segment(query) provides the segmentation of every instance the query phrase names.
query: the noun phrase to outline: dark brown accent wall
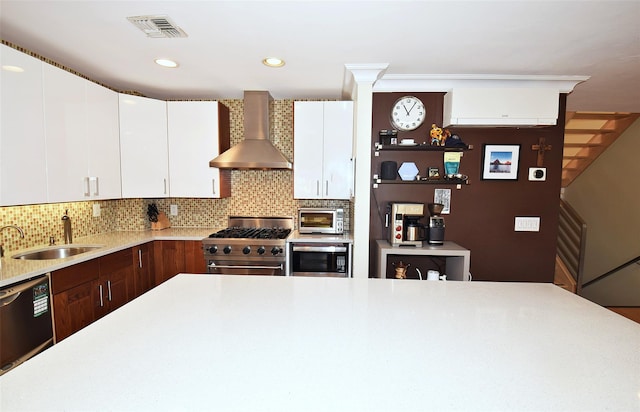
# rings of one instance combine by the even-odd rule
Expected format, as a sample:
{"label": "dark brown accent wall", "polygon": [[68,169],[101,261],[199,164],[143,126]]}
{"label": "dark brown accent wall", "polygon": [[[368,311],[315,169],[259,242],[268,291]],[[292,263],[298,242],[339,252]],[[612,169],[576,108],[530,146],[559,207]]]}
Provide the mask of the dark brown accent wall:
{"label": "dark brown accent wall", "polygon": [[[451,214],[444,215],[446,224],[445,240],[452,240],[471,251],[470,270],[474,280],[503,281],[552,282],[554,275],[562,164],[566,95],[561,95],[557,126],[539,127],[485,127],[475,128],[449,127],[450,131],[459,135],[465,143],[473,145],[473,150],[464,152],[459,171],[469,176],[469,183],[458,190],[455,185],[382,185],[372,190],[370,214],[370,271],[372,277],[377,271],[375,239],[386,239],[389,235],[383,223],[387,204],[392,201],[433,202],[434,188],[451,188]],[[391,129],[389,113],[394,102],[403,95],[415,95],[423,101],[427,110],[427,118],[423,125],[415,131],[399,133],[399,138],[410,137],[420,142],[426,141],[432,123],[442,126],[443,93],[375,93],[373,97],[372,152],[380,129]],[[520,162],[517,181],[481,180],[483,144],[520,144]],[[406,161],[414,161],[424,177],[427,167],[439,167],[443,172],[443,152],[406,152],[383,152],[380,157],[372,156],[372,173],[379,173],[381,161],[394,159],[399,165]],[[530,148],[543,136],[552,149],[545,153],[544,165],[547,169],[547,179],[543,182],[528,181],[528,168],[536,166],[537,153]],[[514,232],[515,216],[540,216],[540,232]]]}

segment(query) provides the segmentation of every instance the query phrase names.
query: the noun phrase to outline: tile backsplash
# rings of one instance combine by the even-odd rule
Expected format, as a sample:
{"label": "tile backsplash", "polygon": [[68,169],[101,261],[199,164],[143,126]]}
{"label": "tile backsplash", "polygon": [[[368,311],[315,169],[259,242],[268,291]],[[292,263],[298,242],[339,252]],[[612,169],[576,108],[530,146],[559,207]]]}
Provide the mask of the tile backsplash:
{"label": "tile backsplash", "polygon": [[[352,209],[349,201],[335,200],[299,200],[293,198],[293,172],[289,170],[233,170],[231,174],[231,197],[222,199],[169,198],[155,199],[125,199],[18,206],[0,207],[0,227],[11,224],[19,226],[25,230],[25,238],[21,240],[17,231],[7,228],[0,233],[0,240],[8,251],[48,244],[52,235],[59,244],[63,238],[62,215],[68,210],[75,238],[117,230],[146,230],[151,227],[146,215],[148,204],[153,202],[169,217],[172,227],[208,227],[214,229],[226,227],[228,215],[251,216],[296,216],[298,207],[342,207],[345,211],[345,227],[349,229]],[[272,143],[288,158],[293,160],[293,100],[276,100],[273,105],[271,137]],[[229,108],[231,119],[231,145],[237,144],[243,137],[243,100],[219,100]],[[93,207],[96,203],[100,205],[100,217],[93,217]],[[170,205],[177,205],[179,213],[175,216],[170,216]]]}

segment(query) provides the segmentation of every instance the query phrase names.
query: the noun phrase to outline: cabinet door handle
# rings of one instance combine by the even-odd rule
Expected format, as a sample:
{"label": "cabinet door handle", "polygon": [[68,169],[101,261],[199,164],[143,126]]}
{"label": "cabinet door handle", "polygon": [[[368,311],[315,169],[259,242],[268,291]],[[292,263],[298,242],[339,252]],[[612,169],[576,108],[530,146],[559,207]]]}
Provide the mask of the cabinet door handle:
{"label": "cabinet door handle", "polygon": [[94,196],[99,196],[99,178],[97,177],[95,177],[95,187]]}
{"label": "cabinet door handle", "polygon": [[100,303],[100,307],[104,307],[103,294],[103,289],[102,284],[99,285]]}
{"label": "cabinet door handle", "polygon": [[108,300],[111,301],[112,301],[111,283],[108,279],[107,283],[108,293]]}
{"label": "cabinet door handle", "polygon": [[214,177],[212,180],[212,192],[215,196],[216,192],[216,181]]}
{"label": "cabinet door handle", "polygon": [[163,179],[164,189],[164,194],[167,194],[167,179],[165,178]]}
{"label": "cabinet door handle", "polygon": [[84,195],[85,197],[89,197],[90,195],[90,177],[86,176],[84,180],[85,180],[85,189]]}
{"label": "cabinet door handle", "polygon": [[142,253],[141,249],[138,249],[139,264],[139,268],[142,268],[143,267],[142,258]]}
{"label": "cabinet door handle", "polygon": [[320,181],[318,180],[315,182],[317,183],[316,187],[317,185],[316,189],[316,193],[319,197],[320,193]]}
{"label": "cabinet door handle", "polygon": [[330,181],[326,180],[326,185],[325,194],[327,197],[329,193],[328,192],[329,182]]}

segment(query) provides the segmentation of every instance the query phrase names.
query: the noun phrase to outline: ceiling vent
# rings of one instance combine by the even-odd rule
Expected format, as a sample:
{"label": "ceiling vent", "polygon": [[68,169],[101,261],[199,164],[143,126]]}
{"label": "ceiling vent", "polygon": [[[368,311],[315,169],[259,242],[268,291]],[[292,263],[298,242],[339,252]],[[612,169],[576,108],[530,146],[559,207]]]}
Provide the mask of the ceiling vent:
{"label": "ceiling vent", "polygon": [[188,35],[170,19],[165,15],[150,15],[148,16],[139,16],[127,17],[128,20],[138,28],[144,32],[148,37],[155,38],[177,38],[188,37]]}

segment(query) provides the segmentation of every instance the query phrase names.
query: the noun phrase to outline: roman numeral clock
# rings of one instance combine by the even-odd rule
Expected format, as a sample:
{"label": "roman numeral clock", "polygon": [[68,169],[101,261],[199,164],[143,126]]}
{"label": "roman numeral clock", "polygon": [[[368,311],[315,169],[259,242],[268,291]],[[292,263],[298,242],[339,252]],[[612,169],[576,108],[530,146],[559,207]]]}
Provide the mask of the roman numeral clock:
{"label": "roman numeral clock", "polygon": [[394,104],[391,110],[390,119],[392,126],[398,130],[403,131],[409,131],[414,130],[420,126],[424,122],[426,115],[426,111],[421,100],[413,96],[405,96],[398,99]]}

